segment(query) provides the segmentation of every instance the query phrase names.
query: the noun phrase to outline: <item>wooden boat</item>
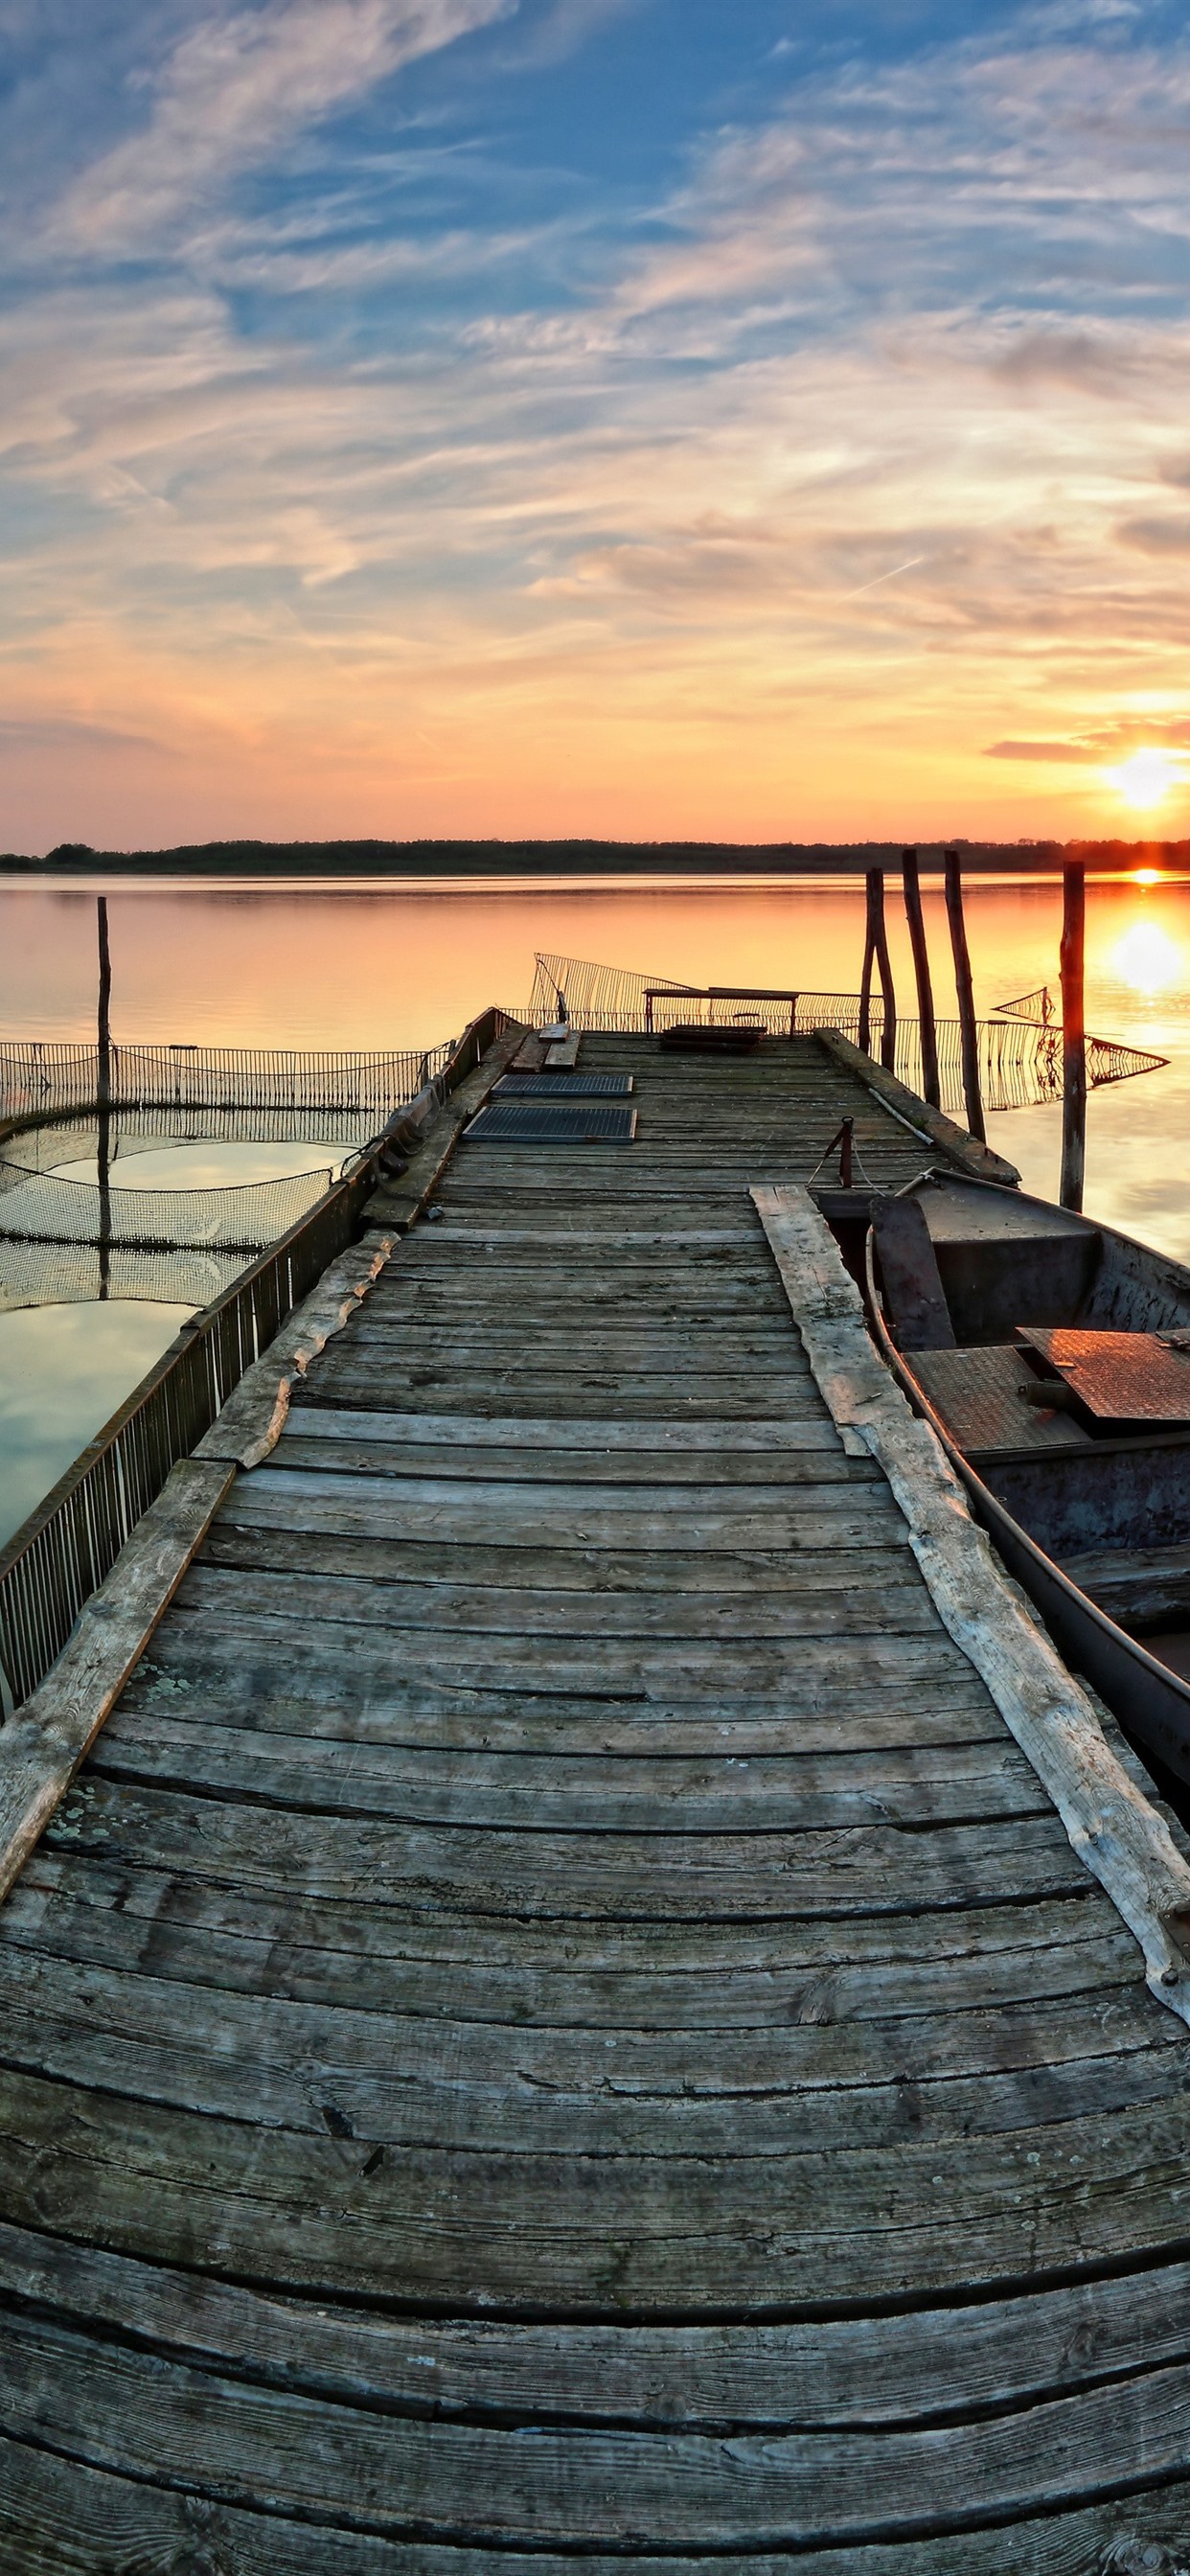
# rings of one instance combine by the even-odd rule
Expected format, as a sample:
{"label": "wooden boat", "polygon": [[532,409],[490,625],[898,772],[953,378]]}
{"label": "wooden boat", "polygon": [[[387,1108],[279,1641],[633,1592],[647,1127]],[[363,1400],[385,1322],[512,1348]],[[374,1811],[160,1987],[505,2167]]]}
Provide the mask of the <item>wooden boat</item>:
{"label": "wooden boat", "polygon": [[978,1517],[1041,1614],[1067,1660],[1089,1680],[1140,1747],[1181,1782],[1190,1782],[1190,1270],[1109,1227],[1008,1187],[937,1169],[897,1197],[871,1199],[865,1277],[877,1340],[916,1408],[931,1421],[959,1473]]}

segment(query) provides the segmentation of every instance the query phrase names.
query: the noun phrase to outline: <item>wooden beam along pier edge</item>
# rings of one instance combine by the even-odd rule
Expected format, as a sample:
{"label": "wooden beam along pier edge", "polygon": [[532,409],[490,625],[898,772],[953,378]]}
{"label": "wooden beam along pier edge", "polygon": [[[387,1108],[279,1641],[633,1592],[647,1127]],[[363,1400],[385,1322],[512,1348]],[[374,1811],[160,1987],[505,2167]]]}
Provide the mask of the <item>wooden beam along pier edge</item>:
{"label": "wooden beam along pier edge", "polygon": [[0,1735],[0,2574],[135,2576],[561,2576],[564,2568],[849,2576],[1125,2576],[1190,2568],[1190,1863],[1183,1834],[998,1567],[940,1450],[876,1357],[855,1289],[805,1184],[845,1124],[874,1186],[896,1190],[930,1164],[1012,1181],[1011,1167],[831,1031],[721,1059],[622,1034],[551,1040],[555,1067],[630,1078],[632,1116],[617,1129],[470,1124],[513,1061],[535,1071],[547,1045],[508,1027],[445,1104],[428,1107],[339,1255],[145,1513],[52,1672]]}

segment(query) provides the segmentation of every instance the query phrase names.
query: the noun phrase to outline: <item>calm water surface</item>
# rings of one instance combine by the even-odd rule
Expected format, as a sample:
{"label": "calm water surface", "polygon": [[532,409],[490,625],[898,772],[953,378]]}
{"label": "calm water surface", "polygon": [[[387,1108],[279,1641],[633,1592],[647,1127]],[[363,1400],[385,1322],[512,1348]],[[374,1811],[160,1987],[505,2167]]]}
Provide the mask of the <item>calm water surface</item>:
{"label": "calm water surface", "polygon": [[[864,942],[862,882],[601,881],[596,884],[337,884],[58,886],[0,883],[0,1038],[93,1038],[96,994],[96,891],[107,891],[113,964],[112,1027],[117,1040],[357,1049],[422,1046],[455,1034],[485,1002],[526,1003],[537,948],[693,981],[856,990]],[[1093,1096],[1085,1199],[1089,1212],[1190,1261],[1190,883],[1096,882],[1088,890],[1087,1015],[1091,1030],[1170,1057],[1168,1069]],[[69,1305],[0,1315],[0,1543],[25,1515],[178,1330],[179,1307]],[[970,886],[968,923],[980,1012],[1047,980],[1056,991],[1061,888],[1016,880]],[[134,1158],[127,1179],[193,1184],[267,1177],[332,1161],[358,1140],[346,1134],[336,1147],[198,1145]],[[990,1140],[1019,1166],[1028,1188],[1056,1192],[1061,1113],[1047,1107],[993,1117]],[[925,889],[938,1012],[954,1011],[942,891]],[[907,940],[899,921],[899,888],[889,883],[890,934],[898,996],[907,1015],[915,1008]]]}

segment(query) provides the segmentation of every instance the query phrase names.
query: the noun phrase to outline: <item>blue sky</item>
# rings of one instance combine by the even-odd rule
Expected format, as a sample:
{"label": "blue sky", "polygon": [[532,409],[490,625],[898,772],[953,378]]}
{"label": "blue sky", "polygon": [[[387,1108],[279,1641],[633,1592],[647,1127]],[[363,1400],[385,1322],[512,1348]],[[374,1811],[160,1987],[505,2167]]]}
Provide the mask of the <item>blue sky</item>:
{"label": "blue sky", "polygon": [[1131,0],[1026,7],[786,6],[767,0],[259,0],[256,6],[0,0],[0,656],[0,783],[10,847],[172,841],[222,832],[599,832],[743,837],[1118,829],[1128,804],[1116,770],[1139,747],[1164,829],[1186,828],[1190,194],[1190,50],[1181,13]]}

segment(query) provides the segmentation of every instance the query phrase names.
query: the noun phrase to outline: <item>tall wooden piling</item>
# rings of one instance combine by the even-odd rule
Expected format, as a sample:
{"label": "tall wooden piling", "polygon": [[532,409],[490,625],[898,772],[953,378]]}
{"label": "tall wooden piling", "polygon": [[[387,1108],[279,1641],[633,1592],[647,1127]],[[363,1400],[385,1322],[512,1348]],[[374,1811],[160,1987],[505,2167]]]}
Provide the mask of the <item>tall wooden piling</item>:
{"label": "tall wooden piling", "polygon": [[1063,1117],[1060,1198],[1062,1206],[1081,1212],[1084,1192],[1087,1094],[1084,1004],[1085,906],[1085,870],[1081,861],[1063,867],[1063,920],[1060,957],[1063,1033]]}
{"label": "tall wooden piling", "polygon": [[99,1296],[104,1299],[108,1295],[111,1227],[110,1170],[111,1042],[110,1021],[111,963],[106,897],[97,897],[97,921],[99,971],[97,1029],[97,1174],[99,1189]]}
{"label": "tall wooden piling", "polygon": [[871,1053],[870,1010],[873,960],[879,969],[883,1007],[881,1062],[890,1071],[895,1070],[896,1002],[885,922],[884,893],[884,875],[882,869],[870,869],[866,875],[866,936],[861,985],[858,1042],[864,1052]]}
{"label": "tall wooden piling", "polygon": [[921,897],[917,850],[905,849],[902,854],[903,889],[917,988],[924,1098],[935,1108],[941,1107],[935,1019],[928,951]]}
{"label": "tall wooden piling", "polygon": [[974,1007],[971,966],[965,926],[960,862],[957,851],[945,852],[945,895],[954,964],[959,1018],[964,1091],[968,1130],[980,1143],[987,1143],[981,1091],[978,1038]]}

